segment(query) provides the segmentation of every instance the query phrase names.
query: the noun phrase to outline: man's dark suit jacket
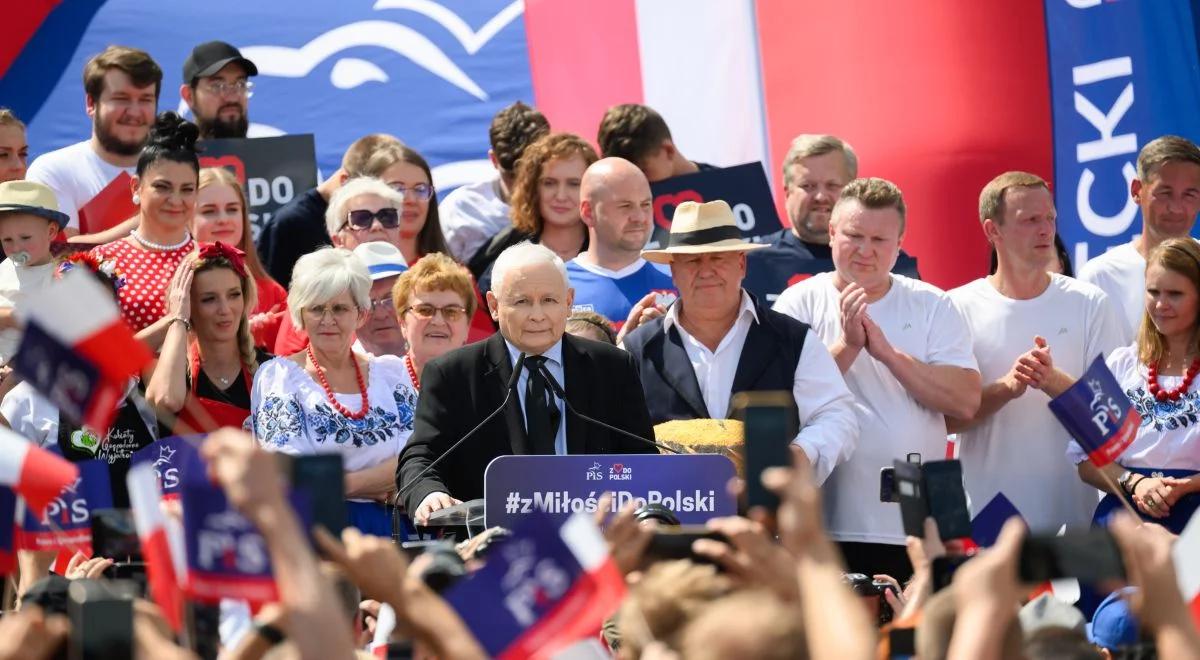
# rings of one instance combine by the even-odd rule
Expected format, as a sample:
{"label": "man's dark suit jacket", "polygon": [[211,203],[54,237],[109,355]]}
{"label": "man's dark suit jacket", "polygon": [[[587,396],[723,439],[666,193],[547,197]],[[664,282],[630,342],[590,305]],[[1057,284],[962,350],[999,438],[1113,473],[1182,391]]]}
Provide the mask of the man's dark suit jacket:
{"label": "man's dark suit jacket", "polygon": [[[491,460],[505,454],[531,454],[518,392],[514,392],[504,410],[416,483],[412,483],[421,472],[502,403],[512,367],[504,339],[499,332],[486,340],[463,347],[430,361],[424,368],[413,432],[400,457],[396,478],[407,510],[412,513],[429,494],[440,491],[464,501],[484,496],[484,470]],[[607,344],[565,335],[562,348],[566,397],[578,412],[648,439],[655,438],[636,367],[630,354]],[[650,453],[657,451],[652,447],[577,418],[564,408],[566,440],[569,454]]]}

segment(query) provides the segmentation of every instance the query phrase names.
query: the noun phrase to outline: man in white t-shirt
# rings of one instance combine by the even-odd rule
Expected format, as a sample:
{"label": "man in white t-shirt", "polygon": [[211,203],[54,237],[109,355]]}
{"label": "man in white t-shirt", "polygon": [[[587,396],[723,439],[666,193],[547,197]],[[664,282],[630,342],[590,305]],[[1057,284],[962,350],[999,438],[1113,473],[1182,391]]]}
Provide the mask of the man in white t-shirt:
{"label": "man in white t-shirt", "polygon": [[905,205],[899,188],[881,178],[864,178],[848,183],[833,209],[829,225],[834,271],[817,275],[784,290],[773,308],[810,325],[830,350],[856,400],[856,410],[861,431],[856,453],[834,470],[823,490],[829,532],[840,544],[850,570],[868,574],[885,573],[901,579],[912,572],[905,550],[900,512],[896,504],[879,502],[880,470],[914,452],[929,461],[944,457],[946,441],[946,416],[972,417],[979,406],[981,385],[967,324],[946,293],[932,285],[891,272],[898,257],[905,224]]}
{"label": "man in white t-shirt", "polygon": [[1146,144],[1139,153],[1137,161],[1137,178],[1131,182],[1130,191],[1133,199],[1140,208],[1143,219],[1142,233],[1126,244],[1117,246],[1087,262],[1079,271],[1078,279],[1099,286],[1122,311],[1122,344],[1129,344],[1135,339],[1144,314],[1146,256],[1166,239],[1190,235],[1200,209],[1200,150],[1194,142],[1182,137],[1169,135],[1160,137]]}
{"label": "man in white t-shirt", "polygon": [[971,326],[974,352],[984,384],[980,409],[971,419],[948,418],[949,430],[959,433],[959,453],[972,512],[976,514],[1000,493],[1013,503],[1032,531],[1055,533],[1061,526],[1088,527],[1099,497],[1096,490],[1078,479],[1073,464],[1063,456],[1070,436],[1054,418],[1040,389],[1047,370],[1030,368],[1040,363],[1034,353],[1050,349],[1054,364],[1067,373],[1082,373],[1094,358],[1120,346],[1120,319],[1105,293],[1094,286],[1045,270],[1047,261],[1055,254],[1056,213],[1050,189],[1042,178],[1025,172],[1006,172],[984,186],[979,203],[983,231],[997,253],[997,272],[949,292]]}
{"label": "man in white t-shirt", "polygon": [[651,291],[674,297],[675,287],[668,272],[642,258],[641,253],[653,227],[650,183],[638,167],[623,158],[604,158],[588,167],[581,180],[581,217],[589,232],[588,249],[567,263],[567,272],[575,291],[574,310],[599,312],[619,328],[635,305]]}
{"label": "man in white t-shirt", "polygon": [[84,69],[86,111],[94,126],[90,139],[41,155],[30,165],[27,178],[47,186],[53,191],[62,211],[69,219],[65,232],[73,242],[102,243],[125,236],[134,226],[127,221],[106,231],[80,237],[80,211],[95,200],[104,209],[91,208],[98,215],[132,216],[136,209],[131,200],[131,188],[108,189],[123,174],[133,176],[137,160],[155,119],[162,78],[161,68],[145,51],[122,46],[111,46],[88,61]]}
{"label": "man in white t-shirt", "polygon": [[488,240],[510,224],[509,211],[509,196],[515,177],[517,162],[527,146],[549,132],[549,123],[541,112],[517,100],[495,115],[489,128],[490,149],[488,153],[489,160],[496,169],[496,175],[483,181],[462,186],[450,192],[438,206],[439,220],[451,255],[462,263],[467,263]]}

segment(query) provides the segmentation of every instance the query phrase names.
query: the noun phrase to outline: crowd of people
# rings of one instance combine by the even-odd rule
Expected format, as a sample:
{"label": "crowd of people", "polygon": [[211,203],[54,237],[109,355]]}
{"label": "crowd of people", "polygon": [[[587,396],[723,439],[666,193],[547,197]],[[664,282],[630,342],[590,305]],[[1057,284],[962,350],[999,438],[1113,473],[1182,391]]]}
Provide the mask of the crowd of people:
{"label": "crowd of people", "polygon": [[[158,111],[165,74],[144,50],[114,45],[89,60],[82,75],[91,136],[29,163],[23,123],[0,108],[0,361],[7,366],[19,347],[25,306],[71,268],[88,269],[111,290],[122,317],[157,359],[128,383],[111,427],[101,435],[67,417],[5,365],[1,383],[3,424],[74,461],[100,459],[109,463],[115,507],[129,507],[125,476],[134,452],[171,435],[210,432],[201,452],[230,502],[264,533],[281,600],[251,615],[222,612],[220,642],[225,657],[347,657],[366,648],[386,607],[398,621],[390,641],[423,657],[484,658],[483,647],[437,590],[421,557],[411,562],[393,541],[419,538],[436,512],[482,496],[487,463],[507,454],[626,454],[655,452],[655,424],[730,417],[740,392],[785,391],[794,399],[793,466],[750,475],[781,496],[777,512],[755,509],[707,522],[715,537],[695,541],[686,560],[651,561],[645,549],[669,518],[601,502],[596,517],[629,590],[596,645],[620,658],[1078,658],[1127,657],[1200,658],[1200,635],[1178,588],[1171,550],[1200,503],[1200,247],[1190,236],[1200,211],[1200,147],[1183,137],[1161,136],[1143,145],[1129,192],[1141,210],[1143,229],[1134,239],[1074,269],[1057,233],[1054,197],[1046,180],[1026,171],[999,172],[980,192],[978,222],[993,251],[990,274],[947,292],[919,279],[915,260],[900,249],[909,219],[902,190],[884,178],[862,175],[850,143],[833,135],[800,134],[781,163],[786,227],[754,241],[744,239],[726,202],[684,202],[675,209],[666,244],[645,250],[654,226],[650,183],[714,167],[685,158],[661,115],[637,103],[610,107],[593,137],[557,132],[539,110],[517,101],[496,114],[488,131],[494,176],[438,196],[426,158],[395,136],[373,132],[350,144],[337,171],[278,211],[255,237],[244,188],[228,170],[199,164],[205,139],[246,137],[255,65],[230,44],[197,45],[184,64],[179,92],[195,121]],[[897,505],[879,497],[880,470],[913,455],[923,461],[958,458],[972,515],[1003,495],[1018,513],[989,549],[942,537],[930,519],[923,539],[905,533]],[[75,634],[64,618],[67,581],[101,576],[112,561],[78,556],[58,575],[54,552],[21,550],[12,584],[18,608],[0,618],[0,658],[51,657]],[[1119,547],[1129,585],[1086,585],[1076,606],[1031,596],[1016,569],[1025,535],[1107,527]],[[1116,462],[1097,468],[1047,408],[1101,355],[1140,418],[1133,441]],[[341,456],[349,527],[339,539],[318,528],[319,558],[290,505],[274,454]],[[140,600],[134,618],[137,657],[192,657],[150,604]],[[493,529],[451,553],[468,573],[507,532]],[[789,276],[754,292],[744,282],[767,264]],[[949,585],[934,585],[932,565],[942,556],[961,564]],[[788,284],[814,262],[829,262],[826,271]]]}

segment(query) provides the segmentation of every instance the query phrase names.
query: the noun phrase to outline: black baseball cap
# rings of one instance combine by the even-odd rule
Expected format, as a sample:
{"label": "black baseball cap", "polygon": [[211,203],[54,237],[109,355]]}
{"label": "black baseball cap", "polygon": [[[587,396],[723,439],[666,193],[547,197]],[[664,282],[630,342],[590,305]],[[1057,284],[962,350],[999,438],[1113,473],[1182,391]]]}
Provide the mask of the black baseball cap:
{"label": "black baseball cap", "polygon": [[245,69],[248,76],[254,76],[258,74],[257,68],[253,62],[243,56],[237,48],[225,42],[219,41],[211,41],[196,46],[185,61],[183,67],[183,79],[186,84],[192,84],[199,78],[213,75],[229,63],[237,62]]}

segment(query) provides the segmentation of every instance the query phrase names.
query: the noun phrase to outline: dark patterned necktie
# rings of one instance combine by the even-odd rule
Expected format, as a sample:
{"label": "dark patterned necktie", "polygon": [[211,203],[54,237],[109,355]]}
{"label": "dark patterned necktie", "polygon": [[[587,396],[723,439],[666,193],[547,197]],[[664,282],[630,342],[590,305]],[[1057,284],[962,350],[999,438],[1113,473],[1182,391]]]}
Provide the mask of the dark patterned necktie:
{"label": "dark patterned necktie", "polygon": [[525,400],[525,410],[528,436],[532,454],[556,454],[555,443],[559,421],[559,411],[551,391],[540,369],[548,359],[543,356],[527,356],[524,365],[529,372],[526,385]]}

